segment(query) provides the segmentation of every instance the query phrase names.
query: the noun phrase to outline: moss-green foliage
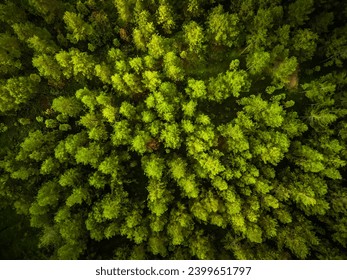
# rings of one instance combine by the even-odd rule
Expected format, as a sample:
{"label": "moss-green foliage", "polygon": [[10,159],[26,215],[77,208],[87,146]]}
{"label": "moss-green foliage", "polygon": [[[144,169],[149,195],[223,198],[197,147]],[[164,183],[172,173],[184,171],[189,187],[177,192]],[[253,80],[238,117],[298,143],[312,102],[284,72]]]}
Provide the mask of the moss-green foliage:
{"label": "moss-green foliage", "polygon": [[171,0],[81,0],[27,1],[13,0],[0,3],[0,202],[0,220],[1,258],[106,259],[341,259],[347,258],[347,194],[346,186],[347,138],[346,5],[343,1],[269,0],[204,1],[198,0],[175,1]]}

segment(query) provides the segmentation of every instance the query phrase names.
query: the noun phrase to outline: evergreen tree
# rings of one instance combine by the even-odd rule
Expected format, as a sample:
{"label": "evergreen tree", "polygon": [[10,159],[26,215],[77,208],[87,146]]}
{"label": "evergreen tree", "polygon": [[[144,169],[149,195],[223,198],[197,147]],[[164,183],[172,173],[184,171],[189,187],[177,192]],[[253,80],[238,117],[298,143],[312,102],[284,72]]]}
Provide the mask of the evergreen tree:
{"label": "evergreen tree", "polygon": [[125,0],[83,1],[7,0],[0,4],[0,214],[1,258],[102,259],[346,259],[347,233],[346,191],[347,141],[346,4],[335,1],[308,1],[254,0],[220,1]]}

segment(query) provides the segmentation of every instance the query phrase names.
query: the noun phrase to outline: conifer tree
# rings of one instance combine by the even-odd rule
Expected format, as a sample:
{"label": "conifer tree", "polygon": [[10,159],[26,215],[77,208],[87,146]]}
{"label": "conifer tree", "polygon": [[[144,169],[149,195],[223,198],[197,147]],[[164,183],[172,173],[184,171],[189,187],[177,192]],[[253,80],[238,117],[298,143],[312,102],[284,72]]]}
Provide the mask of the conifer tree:
{"label": "conifer tree", "polygon": [[[309,1],[253,0],[219,1],[126,0],[82,1],[7,0],[0,4],[0,204],[1,258],[11,256],[27,258],[72,259],[346,259],[347,231],[346,193],[345,188],[347,159],[346,30],[346,4],[335,1]],[[14,225],[5,230],[9,225],[4,216]]]}

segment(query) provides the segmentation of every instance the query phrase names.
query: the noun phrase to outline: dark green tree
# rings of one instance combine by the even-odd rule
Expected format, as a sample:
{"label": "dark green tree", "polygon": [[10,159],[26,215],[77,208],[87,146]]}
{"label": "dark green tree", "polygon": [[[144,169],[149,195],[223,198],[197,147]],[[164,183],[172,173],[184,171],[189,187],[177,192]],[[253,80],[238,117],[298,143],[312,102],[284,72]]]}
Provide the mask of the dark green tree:
{"label": "dark green tree", "polygon": [[41,259],[347,259],[347,202],[346,191],[347,141],[346,4],[339,1],[324,1],[238,0],[234,1],[112,0],[53,0],[8,0],[0,5],[0,258]]}

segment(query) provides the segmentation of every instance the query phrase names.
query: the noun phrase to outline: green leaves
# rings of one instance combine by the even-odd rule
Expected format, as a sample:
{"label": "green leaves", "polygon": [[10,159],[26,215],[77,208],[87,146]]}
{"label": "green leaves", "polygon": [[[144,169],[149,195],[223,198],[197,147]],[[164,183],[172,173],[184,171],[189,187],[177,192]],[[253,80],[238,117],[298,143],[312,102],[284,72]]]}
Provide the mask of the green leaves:
{"label": "green leaves", "polygon": [[[214,101],[221,102],[231,96],[238,97],[242,91],[248,91],[250,85],[249,82],[248,77],[245,71],[241,70],[231,69],[231,71],[227,71],[223,74],[219,74],[216,78],[210,78],[208,86],[208,99]],[[239,63],[236,59],[236,66]]]}
{"label": "green leaves", "polygon": [[[112,156],[106,157],[100,164],[98,168],[98,170],[104,174],[107,174],[112,176],[112,178],[117,179],[119,179],[120,176],[119,171],[121,169],[120,162],[119,158],[117,156],[113,155]],[[96,176],[95,180],[97,178]]]}
{"label": "green leaves", "polygon": [[159,180],[162,178],[165,165],[163,159],[156,155],[152,154],[150,156],[146,156],[142,158],[142,163],[144,171],[148,178],[150,178]]}
{"label": "green leaves", "polygon": [[198,157],[199,164],[206,170],[211,178],[212,178],[221,172],[225,170],[224,166],[221,164],[218,158],[221,156],[221,153],[215,153],[211,155],[205,153],[201,153]]}
{"label": "green leaves", "polygon": [[60,166],[58,161],[55,159],[51,157],[49,157],[42,163],[40,171],[41,174],[53,174],[57,172]]}
{"label": "green leaves", "polygon": [[33,66],[37,68],[41,76],[52,79],[58,81],[60,80],[63,74],[58,63],[54,58],[55,57],[45,54],[42,55],[34,56],[32,60]]}
{"label": "green leaves", "polygon": [[161,82],[159,73],[155,71],[145,71],[143,74],[143,82],[146,88],[147,88],[152,92],[154,92],[158,86],[159,86]]}
{"label": "green leaves", "polygon": [[165,125],[161,133],[160,138],[164,143],[165,148],[177,149],[180,147],[182,140],[181,142],[181,137],[179,127],[177,124],[165,124]]}
{"label": "green leaves", "polygon": [[99,144],[93,143],[89,143],[91,144],[87,147],[83,147],[78,150],[75,156],[76,161],[77,163],[81,163],[85,165],[89,164],[95,168],[98,166],[99,162],[105,151],[104,150]]}
{"label": "green leaves", "polygon": [[167,48],[167,43],[168,43],[166,39],[158,35],[154,34],[155,35],[152,35],[151,39],[147,45],[149,55],[156,59],[158,59],[162,57],[165,53],[165,49]]}
{"label": "green leaves", "polygon": [[0,59],[1,57],[0,66],[0,73],[4,74],[13,73],[14,73],[19,70],[22,66],[22,64],[19,59],[21,55],[21,53],[19,45],[19,41],[17,38],[6,33],[2,33],[1,35],[0,33]]}
{"label": "green leaves", "polygon": [[223,11],[223,5],[218,5],[217,7],[213,8],[208,17],[208,36],[211,36],[213,41],[218,45],[224,45],[228,47],[232,47],[233,45],[237,45],[236,40],[239,33],[238,23],[239,19],[237,15],[228,13]]}
{"label": "green leaves", "polygon": [[168,52],[164,57],[164,67],[166,74],[167,77],[175,81],[180,81],[184,79],[184,72],[182,68],[182,64],[179,57],[174,54],[176,53],[172,52]]}
{"label": "green leaves", "polygon": [[295,2],[290,4],[288,8],[289,12],[289,20],[294,23],[291,24],[303,25],[309,18],[310,12],[311,14],[314,9],[314,1],[312,0],[307,1],[303,0],[296,0]]}
{"label": "green leaves", "polygon": [[[114,146],[124,145],[132,142],[132,130],[128,121],[126,120],[122,120],[117,122],[114,125],[114,132],[112,136],[111,135],[112,142]],[[143,146],[141,146],[141,138],[137,138],[136,143],[136,148],[138,144],[139,145],[139,149],[143,148]],[[135,140],[134,138],[133,143]]]}
{"label": "green leaves", "polygon": [[172,172],[172,177],[176,180],[178,180],[185,177],[186,173],[187,163],[184,161],[185,160],[179,157],[178,157],[176,158],[175,158],[171,161],[168,164],[170,168],[171,174]]}
{"label": "green leaves", "polygon": [[290,83],[290,79],[292,74],[297,70],[298,65],[297,58],[295,57],[291,57],[289,58],[285,58],[284,61],[280,62],[273,70],[273,76],[276,82],[277,81],[284,83],[282,84],[286,84]]}
{"label": "green leaves", "polygon": [[84,201],[88,199],[89,195],[88,191],[86,189],[82,188],[74,188],[72,194],[67,198],[66,203],[67,206],[70,207],[77,204],[79,205],[83,203]]}
{"label": "green leaves", "polygon": [[189,175],[180,179],[179,178],[178,185],[181,187],[183,196],[187,196],[189,198],[197,198],[199,194],[199,187],[198,183],[195,178],[196,178],[195,174],[189,174]]}
{"label": "green leaves", "polygon": [[244,109],[247,114],[253,116],[256,121],[263,121],[266,126],[273,127],[280,127],[284,119],[283,115],[284,113],[282,106],[277,103],[273,103],[269,104],[268,102],[263,100],[260,95],[256,96],[253,95],[249,97],[239,100],[239,104],[244,105]]}
{"label": "green leaves", "polygon": [[296,153],[300,158],[301,159],[295,162],[302,167],[305,171],[318,172],[322,171],[324,169],[324,165],[322,162],[324,158],[324,156],[317,151],[305,145],[302,145],[297,142],[296,142],[294,147],[296,147]]}
{"label": "green leaves", "polygon": [[254,75],[262,73],[265,68],[269,65],[270,59],[270,53],[261,50],[256,52],[255,52],[250,56],[247,57],[247,64],[249,70],[250,68],[250,73]]}
{"label": "green leaves", "polygon": [[147,150],[147,144],[151,139],[151,138],[150,134],[144,131],[140,131],[133,139],[131,142],[132,144],[132,150],[133,150],[140,154],[144,154]]}
{"label": "green leaves", "polygon": [[209,239],[204,233],[202,230],[201,230],[194,233],[194,237],[196,241],[190,245],[190,250],[192,255],[197,257],[198,259],[205,260],[210,259],[214,259],[214,250],[211,243]]}
{"label": "green leaves", "polygon": [[186,89],[187,94],[193,99],[195,99],[202,98],[200,99],[206,98],[206,86],[204,82],[205,81],[190,79],[188,81],[188,86]]}
{"label": "green leaves", "polygon": [[294,43],[293,47],[295,51],[300,52],[301,61],[304,61],[312,58],[316,50],[316,42],[318,39],[318,35],[314,33],[308,29],[299,29],[297,33],[295,34],[293,39]]}
{"label": "green leaves", "polygon": [[59,180],[59,184],[64,187],[68,187],[67,186],[71,187],[75,187],[79,182],[81,178],[81,174],[79,169],[77,168],[72,168],[67,170],[60,176]]}
{"label": "green leaves", "polygon": [[36,96],[39,84],[41,80],[37,74],[32,74],[28,76],[21,76],[13,78],[7,79],[6,81],[0,80],[0,111],[5,112],[13,110],[17,110],[25,103],[32,99]]}
{"label": "green leaves", "polygon": [[95,31],[94,31],[92,26],[84,21],[80,15],[73,12],[66,11],[64,15],[63,19],[66,25],[68,31],[71,33],[67,35],[67,38],[73,43],[78,43],[79,41],[83,41],[95,34]]}
{"label": "green leaves", "polygon": [[206,1],[200,0],[178,1],[165,0],[155,1],[115,0],[93,1],[30,0],[26,1],[8,1],[0,6],[0,198],[19,213],[37,229],[42,249],[53,259],[153,259],[265,259],[346,258],[346,219],[345,170],[347,162],[346,85],[346,29],[343,25],[344,11],[330,1],[231,1]]}
{"label": "green leaves", "polygon": [[81,105],[76,98],[72,97],[65,97],[61,96],[59,97],[54,99],[52,105],[53,110],[64,114],[73,117],[77,117],[82,110],[82,106]]}
{"label": "green leaves", "polygon": [[175,27],[175,23],[174,19],[175,17],[172,11],[172,8],[167,1],[162,1],[162,2],[159,6],[157,12],[157,20],[158,24],[161,24],[166,32],[167,33],[171,33],[171,30]]}
{"label": "green leaves", "polygon": [[158,216],[160,216],[164,214],[169,208],[169,203],[171,203],[173,199],[171,192],[167,189],[166,184],[155,179],[150,179],[147,187],[148,193],[148,206],[151,212]]}
{"label": "green leaves", "polygon": [[126,203],[126,199],[127,195],[122,190],[118,190],[114,195],[108,194],[101,200],[102,212],[103,217],[109,220],[118,218],[122,211],[121,210],[122,204]]}
{"label": "green leaves", "polygon": [[167,231],[173,245],[185,245],[190,234],[192,234],[194,227],[194,223],[192,218],[185,207],[185,206],[179,203],[176,209],[171,210],[170,217],[170,221],[168,225]]}
{"label": "green leaves", "polygon": [[192,53],[200,54],[205,51],[204,42],[206,41],[203,29],[202,28],[199,24],[194,21],[191,21],[183,27],[185,40],[189,47],[188,50]]}

